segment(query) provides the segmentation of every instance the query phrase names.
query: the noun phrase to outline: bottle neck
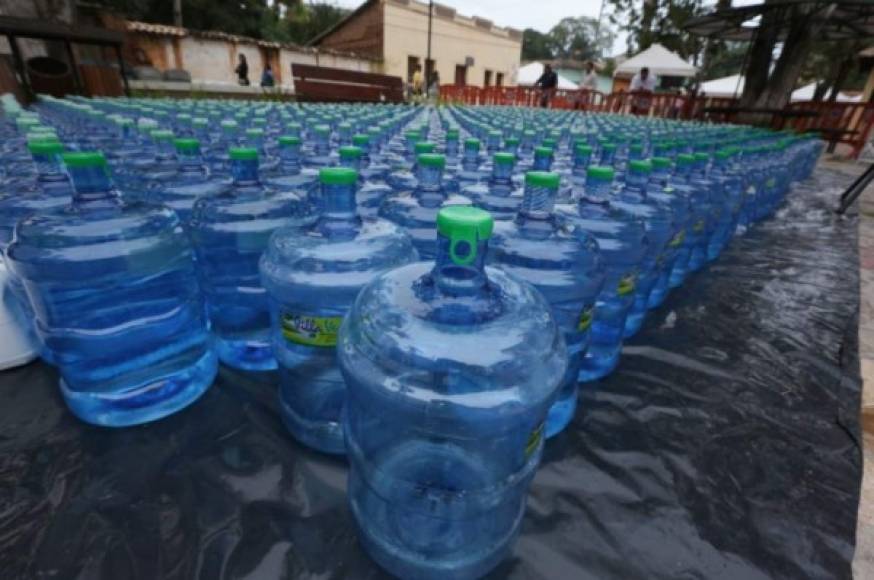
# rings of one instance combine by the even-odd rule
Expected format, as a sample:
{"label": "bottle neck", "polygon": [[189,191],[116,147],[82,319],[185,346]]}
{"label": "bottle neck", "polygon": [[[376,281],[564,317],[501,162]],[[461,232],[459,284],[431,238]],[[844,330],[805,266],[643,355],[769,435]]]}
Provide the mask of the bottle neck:
{"label": "bottle neck", "polygon": [[534,160],[532,166],[532,170],[539,171],[550,171],[552,164],[552,156],[548,155],[535,155]]}
{"label": "bottle neck", "polygon": [[352,184],[321,184],[321,200],[320,204],[322,210],[317,227],[321,234],[327,238],[338,239],[347,239],[354,238],[360,228],[361,222],[357,214],[356,201],[356,186]]}
{"label": "bottle neck", "polygon": [[445,141],[445,153],[447,157],[453,158],[458,156],[459,149],[459,145],[458,140],[450,139]]}
{"label": "bottle neck", "polygon": [[319,156],[329,155],[330,150],[329,134],[323,132],[316,132],[314,136],[314,153]]}
{"label": "bottle neck", "polygon": [[247,160],[240,160],[234,159],[231,163],[231,169],[233,181],[237,185],[244,185],[259,184],[258,163],[257,159]]}
{"label": "bottle neck", "polygon": [[551,218],[554,207],[557,190],[553,188],[526,184],[523,198],[517,218],[517,223],[524,228],[538,229],[539,230],[543,229],[547,221]]}
{"label": "bottle neck", "polygon": [[37,173],[37,179],[41,181],[59,181],[65,178],[61,165],[56,155],[33,154],[33,158]]}
{"label": "bottle neck", "polygon": [[462,163],[464,168],[468,170],[472,170],[476,169],[479,165],[479,151],[477,148],[469,147],[465,147],[463,155]]}
{"label": "bottle neck", "polygon": [[612,192],[612,181],[589,178],[586,181],[584,191],[580,201],[590,204],[607,205],[610,200]]}
{"label": "bottle neck", "polygon": [[111,182],[105,166],[94,166],[90,167],[69,167],[68,171],[73,185],[73,204],[98,204],[115,202],[119,197],[118,192],[112,188]]}
{"label": "bottle neck", "polygon": [[613,164],[615,159],[615,150],[609,149],[602,149],[601,155],[600,164],[605,166],[609,166]]}
{"label": "bottle neck", "polygon": [[199,152],[177,152],[177,156],[180,172],[183,178],[189,177],[193,179],[205,177],[206,173],[204,162],[202,157]]}
{"label": "bottle neck", "polygon": [[493,163],[492,172],[492,181],[501,184],[507,184],[511,181],[514,167],[512,163]]}
{"label": "bottle neck", "polygon": [[[453,296],[468,296],[476,294],[486,288],[487,280],[485,272],[485,264],[487,252],[487,241],[479,241],[473,249],[467,241],[457,241],[453,244],[451,239],[438,233],[437,238],[437,249],[434,267],[432,273],[439,289],[446,294]],[[468,262],[468,257],[473,250],[477,254]]]}
{"label": "bottle neck", "polygon": [[416,170],[416,175],[419,193],[441,193],[443,168],[439,167],[418,164]]}
{"label": "bottle neck", "polygon": [[339,166],[346,167],[353,169],[357,172],[360,172],[361,166],[361,161],[360,157],[349,157],[345,158],[341,157],[339,162]]}
{"label": "bottle neck", "polygon": [[586,154],[575,154],[574,159],[572,170],[572,174],[579,176],[584,176],[585,175],[590,162],[590,155]]}
{"label": "bottle neck", "polygon": [[627,171],[625,178],[625,186],[623,189],[623,195],[645,199],[646,195],[646,190],[649,177],[648,173],[643,172]]}
{"label": "bottle neck", "polygon": [[285,145],[280,148],[280,161],[282,172],[286,175],[296,175],[300,173],[301,166],[300,161],[300,149],[299,145]]}

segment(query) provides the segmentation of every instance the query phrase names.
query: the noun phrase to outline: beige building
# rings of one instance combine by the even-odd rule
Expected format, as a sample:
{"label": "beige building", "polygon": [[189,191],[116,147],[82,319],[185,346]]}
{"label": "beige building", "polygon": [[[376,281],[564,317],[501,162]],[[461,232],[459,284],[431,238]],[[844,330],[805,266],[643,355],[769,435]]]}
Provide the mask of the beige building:
{"label": "beige building", "polygon": [[380,59],[383,64],[383,73],[410,80],[417,66],[421,66],[428,79],[432,70],[437,70],[441,84],[473,85],[478,86],[515,85],[521,54],[522,32],[514,29],[498,27],[488,20],[460,15],[453,8],[433,3],[431,46],[431,61],[427,62],[429,5],[415,0],[368,0],[345,19],[313,40],[315,46],[364,54]]}

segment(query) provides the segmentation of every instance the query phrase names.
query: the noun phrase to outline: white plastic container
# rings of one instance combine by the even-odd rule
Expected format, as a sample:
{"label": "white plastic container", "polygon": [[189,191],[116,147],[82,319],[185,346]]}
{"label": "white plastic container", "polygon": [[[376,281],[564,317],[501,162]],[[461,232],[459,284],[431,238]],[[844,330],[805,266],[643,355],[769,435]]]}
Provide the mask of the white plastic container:
{"label": "white plastic container", "polygon": [[4,264],[0,261],[0,370],[3,370],[27,364],[39,356],[38,343],[28,322],[16,300],[12,295],[8,284],[9,274]]}

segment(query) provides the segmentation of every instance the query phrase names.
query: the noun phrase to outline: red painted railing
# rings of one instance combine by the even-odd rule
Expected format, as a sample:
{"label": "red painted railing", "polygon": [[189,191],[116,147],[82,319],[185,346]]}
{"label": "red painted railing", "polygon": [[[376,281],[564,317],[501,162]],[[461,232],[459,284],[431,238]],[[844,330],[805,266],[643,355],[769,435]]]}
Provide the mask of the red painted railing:
{"label": "red painted railing", "polygon": [[[554,90],[549,100],[549,107],[560,109],[578,109],[587,111],[682,119],[708,119],[719,122],[734,122],[738,114],[730,111],[720,112],[706,110],[714,108],[732,108],[738,105],[738,98],[700,96],[695,98],[675,94],[619,92],[606,95],[594,90]],[[853,156],[858,156],[874,129],[874,104],[845,103],[797,102],[787,106],[788,110],[804,110],[815,111],[816,115],[797,117],[787,117],[786,127],[799,131],[820,131],[824,139],[833,143],[845,143],[851,147]],[[491,87],[483,88],[468,86],[442,85],[440,97],[442,102],[468,105],[521,106],[537,107],[541,104],[542,90],[531,87]]]}

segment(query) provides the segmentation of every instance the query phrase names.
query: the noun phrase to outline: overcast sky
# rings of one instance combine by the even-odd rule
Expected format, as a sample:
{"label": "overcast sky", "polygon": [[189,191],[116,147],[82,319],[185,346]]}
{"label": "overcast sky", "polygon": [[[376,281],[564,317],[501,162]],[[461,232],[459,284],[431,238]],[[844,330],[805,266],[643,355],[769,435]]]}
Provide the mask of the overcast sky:
{"label": "overcast sky", "polygon": [[[459,13],[468,16],[478,16],[489,19],[499,26],[508,26],[519,29],[533,28],[545,33],[563,18],[570,16],[574,17],[584,15],[597,18],[600,7],[600,0],[439,0],[439,3],[455,8]],[[625,34],[619,32],[611,54],[625,52]],[[362,4],[364,0],[328,0],[338,5],[349,8],[355,8]]]}

